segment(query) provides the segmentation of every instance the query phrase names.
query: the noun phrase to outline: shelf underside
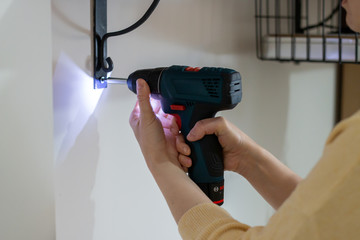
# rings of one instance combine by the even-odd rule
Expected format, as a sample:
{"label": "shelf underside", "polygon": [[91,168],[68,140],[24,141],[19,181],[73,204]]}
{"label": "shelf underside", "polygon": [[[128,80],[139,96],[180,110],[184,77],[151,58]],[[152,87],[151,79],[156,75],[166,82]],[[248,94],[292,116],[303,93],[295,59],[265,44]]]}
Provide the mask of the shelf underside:
{"label": "shelf underside", "polygon": [[359,62],[358,57],[360,53],[360,42],[354,37],[344,37],[340,38],[337,36],[324,37],[320,36],[289,36],[291,35],[273,36],[269,35],[262,38],[262,47],[261,51],[262,55],[261,58],[271,60],[296,61],[312,61],[335,62],[350,62],[354,63]]}

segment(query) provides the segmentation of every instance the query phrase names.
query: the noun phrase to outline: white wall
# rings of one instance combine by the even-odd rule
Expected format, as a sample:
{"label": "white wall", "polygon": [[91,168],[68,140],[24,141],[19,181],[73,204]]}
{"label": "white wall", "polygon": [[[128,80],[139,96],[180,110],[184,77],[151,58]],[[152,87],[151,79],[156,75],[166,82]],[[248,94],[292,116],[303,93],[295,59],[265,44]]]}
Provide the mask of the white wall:
{"label": "white wall", "polygon": [[[146,167],[136,141],[128,124],[128,117],[137,98],[123,86],[112,86],[102,92],[92,90],[91,41],[90,0],[52,0],[52,9],[54,105],[55,177],[57,239],[179,239],[176,226],[161,194]],[[139,29],[127,35],[109,40],[108,51],[115,64],[113,76],[123,77],[140,68],[183,64],[195,66],[222,66],[237,69],[243,76],[243,100],[235,110],[222,113],[226,117],[295,170],[300,176],[305,176],[320,156],[325,139],[333,124],[335,66],[328,64],[307,64],[295,65],[290,63],[262,62],[256,59],[255,51],[254,4],[252,0],[195,0],[161,1],[152,17]],[[238,219],[250,225],[265,224],[272,211],[244,179],[231,173],[226,173],[226,183],[225,208]],[[133,23],[147,8],[152,1],[122,1],[109,0],[109,31],[119,30]]]}
{"label": "white wall", "polygon": [[51,43],[51,10],[49,1],[37,0],[30,1],[24,0],[0,0],[0,7],[0,107],[1,111],[0,116],[0,240],[44,240],[55,239],[55,222],[53,176],[53,143],[52,139],[53,123],[52,98]]}

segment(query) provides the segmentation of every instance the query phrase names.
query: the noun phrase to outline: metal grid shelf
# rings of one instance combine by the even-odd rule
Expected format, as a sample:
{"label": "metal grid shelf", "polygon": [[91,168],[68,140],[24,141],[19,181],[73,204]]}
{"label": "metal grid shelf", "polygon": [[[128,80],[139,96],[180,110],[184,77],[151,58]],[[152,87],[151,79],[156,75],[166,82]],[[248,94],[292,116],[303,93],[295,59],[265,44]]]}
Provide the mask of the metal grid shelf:
{"label": "metal grid shelf", "polygon": [[306,62],[354,63],[359,63],[359,44],[360,45],[358,33],[353,32],[346,26],[345,19],[345,13],[341,6],[341,0],[317,0],[313,1],[307,0],[255,0],[256,18],[256,46],[258,58],[264,60]]}

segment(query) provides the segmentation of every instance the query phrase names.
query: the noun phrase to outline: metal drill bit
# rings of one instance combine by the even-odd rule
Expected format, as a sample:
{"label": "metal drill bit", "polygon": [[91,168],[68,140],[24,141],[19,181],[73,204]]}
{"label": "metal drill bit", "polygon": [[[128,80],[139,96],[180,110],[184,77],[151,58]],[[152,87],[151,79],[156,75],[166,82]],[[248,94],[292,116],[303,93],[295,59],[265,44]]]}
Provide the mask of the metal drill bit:
{"label": "metal drill bit", "polygon": [[110,84],[117,84],[126,85],[127,83],[127,78],[118,78],[108,77],[110,78],[106,79],[107,83]]}

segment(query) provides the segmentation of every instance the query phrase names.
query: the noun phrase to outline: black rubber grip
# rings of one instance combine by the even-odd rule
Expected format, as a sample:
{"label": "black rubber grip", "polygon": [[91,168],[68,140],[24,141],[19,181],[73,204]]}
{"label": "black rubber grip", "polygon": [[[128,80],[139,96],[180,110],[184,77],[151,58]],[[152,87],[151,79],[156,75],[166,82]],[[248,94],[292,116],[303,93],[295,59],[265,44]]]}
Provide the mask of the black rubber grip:
{"label": "black rubber grip", "polygon": [[222,177],[224,173],[223,155],[223,151],[221,146],[216,135],[206,135],[204,138],[199,141],[202,151],[203,149],[204,160],[205,158],[207,168],[210,175],[210,176],[215,177]]}

